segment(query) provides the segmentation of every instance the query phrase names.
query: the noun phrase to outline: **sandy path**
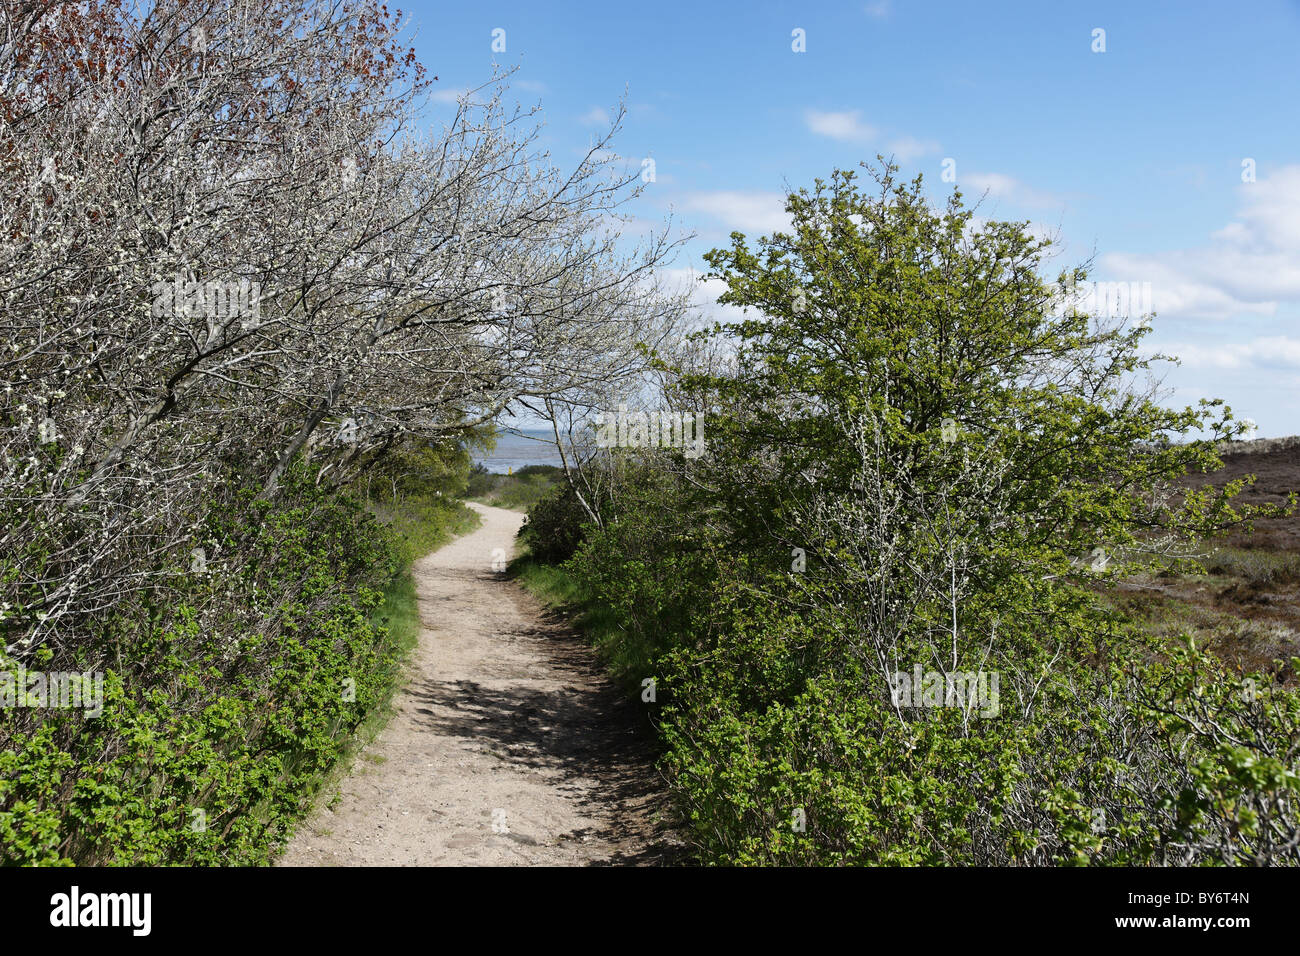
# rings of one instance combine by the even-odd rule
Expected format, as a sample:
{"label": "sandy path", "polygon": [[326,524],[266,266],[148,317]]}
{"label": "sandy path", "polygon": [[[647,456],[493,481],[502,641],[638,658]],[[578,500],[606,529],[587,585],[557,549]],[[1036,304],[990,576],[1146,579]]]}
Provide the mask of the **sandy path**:
{"label": "sandy path", "polygon": [[491,570],[494,548],[510,554],[522,514],[471,503],[483,517],[482,527],[418,561],[414,568],[423,627],[405,686],[394,698],[395,713],[383,731],[357,759],[333,810],[320,807],[290,842],[280,865],[572,865],[669,862],[679,854],[678,845],[663,822],[662,790],[640,705],[608,684],[588,646],[516,584]]}

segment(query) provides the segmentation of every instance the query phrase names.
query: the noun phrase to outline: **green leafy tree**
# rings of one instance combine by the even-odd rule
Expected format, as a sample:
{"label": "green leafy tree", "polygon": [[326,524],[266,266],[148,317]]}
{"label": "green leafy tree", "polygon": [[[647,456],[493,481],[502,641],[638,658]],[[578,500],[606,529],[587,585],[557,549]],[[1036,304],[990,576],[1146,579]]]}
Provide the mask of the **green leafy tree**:
{"label": "green leafy tree", "polygon": [[[710,276],[728,284],[720,302],[746,309],[745,318],[703,334],[729,345],[735,360],[726,372],[685,373],[677,385],[708,410],[708,455],[683,472],[673,494],[626,500],[609,533],[588,539],[574,565],[617,608],[654,608],[666,570],[684,554],[709,554],[696,572],[672,574],[675,611],[659,657],[670,704],[663,715],[670,771],[705,858],[722,862],[983,864],[1296,862],[1294,692],[1271,687],[1267,705],[1238,702],[1239,677],[1203,654],[1164,647],[1099,598],[1129,568],[1192,557],[1205,536],[1272,510],[1233,507],[1243,481],[1189,492],[1178,479],[1219,465],[1217,445],[1243,431],[1219,401],[1184,409],[1163,406],[1140,346],[1146,325],[1091,315],[1072,305],[1067,290],[1087,276],[1081,267],[1044,279],[1049,246],[1020,223],[979,223],[957,193],[938,211],[927,202],[920,179],[904,184],[886,164],[872,173],[877,189],[864,192],[848,170],[788,196],[792,230],[709,253]],[[1002,677],[1000,707],[910,706],[897,698],[891,678],[918,665],[946,680],[979,671]],[[633,576],[612,573],[625,556],[622,529],[650,523],[663,541]],[[1186,680],[1191,669],[1213,683]]]}
{"label": "green leafy tree", "polygon": [[730,248],[709,252],[710,276],[728,284],[719,302],[746,309],[746,319],[706,333],[731,340],[737,353],[736,374],[688,377],[686,385],[710,395],[717,413],[710,421],[711,460],[745,480],[720,481],[714,490],[740,535],[753,537],[792,501],[857,495],[864,449],[891,464],[890,483],[905,483],[916,498],[941,488],[957,499],[969,499],[988,469],[968,478],[971,461],[989,462],[998,476],[997,498],[1015,519],[990,536],[1010,559],[996,569],[1009,574],[1029,559],[1059,561],[1096,547],[1148,551],[1173,547],[1172,533],[1194,538],[1242,518],[1229,505],[1240,484],[1191,496],[1172,494],[1170,482],[1188,471],[1217,468],[1216,445],[1244,430],[1217,400],[1178,410],[1161,405],[1143,380],[1153,361],[1138,349],[1148,329],[1142,322],[1102,322],[1071,305],[1063,291],[1087,278],[1083,267],[1062,273],[1055,285],[1042,279],[1050,241],[1032,237],[1025,223],[977,222],[956,191],[941,212],[930,208],[919,179],[901,184],[889,165],[872,171],[878,189],[863,192],[851,170],[789,196],[792,231],[758,239],[756,250],[737,232]]}

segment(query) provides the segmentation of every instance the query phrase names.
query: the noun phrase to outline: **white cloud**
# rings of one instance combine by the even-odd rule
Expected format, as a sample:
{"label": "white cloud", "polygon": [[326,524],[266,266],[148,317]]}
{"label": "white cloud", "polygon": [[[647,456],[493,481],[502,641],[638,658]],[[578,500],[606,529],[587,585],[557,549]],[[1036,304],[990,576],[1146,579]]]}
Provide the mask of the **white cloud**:
{"label": "white cloud", "polygon": [[981,193],[986,192],[996,197],[1010,196],[1017,184],[1016,180],[1012,177],[996,173],[970,173],[962,176],[962,180],[973,189]]}
{"label": "white cloud", "polygon": [[873,138],[876,134],[876,130],[868,125],[862,123],[860,111],[825,112],[810,109],[805,112],[805,120],[808,127],[812,132],[834,139],[847,142],[862,141]]}
{"label": "white cloud", "polygon": [[745,232],[766,233],[790,230],[790,219],[784,208],[786,197],[783,193],[769,192],[714,191],[689,194],[681,203],[683,209],[708,215],[720,221],[729,228]]}
{"label": "white cloud", "polygon": [[610,122],[609,114],[603,109],[598,107],[594,107],[580,117],[578,121],[584,125],[593,126],[608,126]]}
{"label": "white cloud", "polygon": [[1300,370],[1300,340],[1284,336],[1268,336],[1245,342],[1204,345],[1192,343],[1178,343],[1148,346],[1146,350],[1176,356],[1181,360],[1183,366],[1190,369],[1253,369],[1264,368]]}
{"label": "white cloud", "polygon": [[[863,121],[861,111],[857,110],[835,111],[823,111],[807,108],[804,115],[806,127],[813,133],[843,142],[860,143],[874,140],[882,135],[882,131]],[[901,133],[891,133],[883,151],[901,162],[910,162],[924,155],[936,153],[940,150],[940,144],[936,140],[924,139]]]}
{"label": "white cloud", "polygon": [[731,323],[742,320],[745,312],[738,306],[718,304],[717,299],[728,287],[722,279],[701,279],[701,273],[690,267],[675,267],[656,271],[656,275],[662,278],[670,289],[689,291],[690,301],[699,312],[702,328],[717,322]]}
{"label": "white cloud", "polygon": [[941,146],[934,140],[922,140],[906,135],[895,138],[888,143],[886,151],[902,162],[909,162],[921,156],[938,152]]}
{"label": "white cloud", "polygon": [[1300,249],[1300,164],[1280,168],[1277,172],[1254,183],[1242,184],[1237,189],[1243,205],[1238,214],[1239,222],[1233,222],[1214,236],[1248,246],[1252,243],[1260,250],[1288,249],[1293,250]]}
{"label": "white cloud", "polygon": [[454,104],[458,102],[459,98],[467,93],[467,90],[455,88],[439,89],[430,92],[429,97],[431,102],[446,104]]}
{"label": "white cloud", "polygon": [[1279,169],[1271,176],[1238,187],[1241,205],[1234,220],[1208,236],[1205,245],[1154,253],[1110,253],[1101,257],[1098,265],[1108,273],[1132,281],[1151,281],[1155,311],[1162,317],[1225,319],[1239,314],[1273,316],[1281,303],[1300,303],[1300,164]]}
{"label": "white cloud", "polygon": [[957,182],[964,194],[987,195],[992,198],[1007,201],[1018,205],[1037,207],[1061,207],[1064,203],[1064,199],[1048,192],[1032,188],[1015,178],[1004,174],[993,172],[958,173]]}
{"label": "white cloud", "polygon": [[873,0],[864,6],[864,11],[867,15],[879,19],[887,18],[891,10],[891,4],[890,0]]}

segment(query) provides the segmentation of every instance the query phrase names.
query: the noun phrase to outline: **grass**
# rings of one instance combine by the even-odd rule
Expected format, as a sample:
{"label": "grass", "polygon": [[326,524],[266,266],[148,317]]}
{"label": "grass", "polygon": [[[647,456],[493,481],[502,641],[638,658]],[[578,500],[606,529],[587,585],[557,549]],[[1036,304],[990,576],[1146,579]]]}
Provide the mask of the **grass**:
{"label": "grass", "polygon": [[555,486],[559,479],[560,469],[546,465],[530,465],[511,475],[501,475],[479,470],[471,475],[467,497],[487,505],[521,511],[528,511]]}
{"label": "grass", "polygon": [[[379,518],[395,535],[401,570],[386,590],[384,602],[375,615],[386,625],[400,661],[404,661],[417,644],[421,626],[416,588],[410,569],[415,560],[435,550],[455,538],[478,528],[482,517],[459,501],[438,497],[434,498],[412,498],[381,504],[372,502],[370,506]],[[383,719],[371,732],[366,741],[380,730],[391,714],[391,699],[401,682],[400,665],[384,695]]]}
{"label": "grass", "polygon": [[1217,550],[1203,562],[1209,574],[1239,579],[1246,584],[1257,587],[1300,581],[1300,553],[1223,547]]}
{"label": "grass", "polygon": [[476,528],[481,522],[479,515],[460,501],[445,497],[412,497],[389,501],[372,501],[368,506],[379,520],[395,534],[400,564],[406,571],[414,561],[451,540]]}
{"label": "grass", "polygon": [[585,596],[576,579],[561,566],[539,562],[527,553],[526,546],[521,546],[522,554],[512,561],[509,569],[511,576],[516,578],[531,592],[545,604],[556,609],[572,610],[586,603]]}
{"label": "grass", "polygon": [[567,617],[597,651],[607,670],[632,694],[639,694],[641,679],[654,671],[650,649],[629,641],[616,611],[585,591],[575,577],[562,566],[544,563],[534,559],[523,545],[521,555],[510,562],[509,573],[543,604]]}

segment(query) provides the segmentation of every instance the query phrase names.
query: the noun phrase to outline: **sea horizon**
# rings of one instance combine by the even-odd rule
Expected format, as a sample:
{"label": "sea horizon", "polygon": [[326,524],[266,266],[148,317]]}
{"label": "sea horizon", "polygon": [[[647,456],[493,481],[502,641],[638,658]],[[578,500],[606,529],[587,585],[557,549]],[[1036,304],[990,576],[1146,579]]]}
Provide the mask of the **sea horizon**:
{"label": "sea horizon", "polygon": [[475,451],[472,455],[473,464],[482,464],[491,473],[508,474],[530,465],[552,465],[560,468],[562,462],[553,441],[553,432],[548,428],[532,428],[503,432],[498,435],[496,447],[491,452]]}

